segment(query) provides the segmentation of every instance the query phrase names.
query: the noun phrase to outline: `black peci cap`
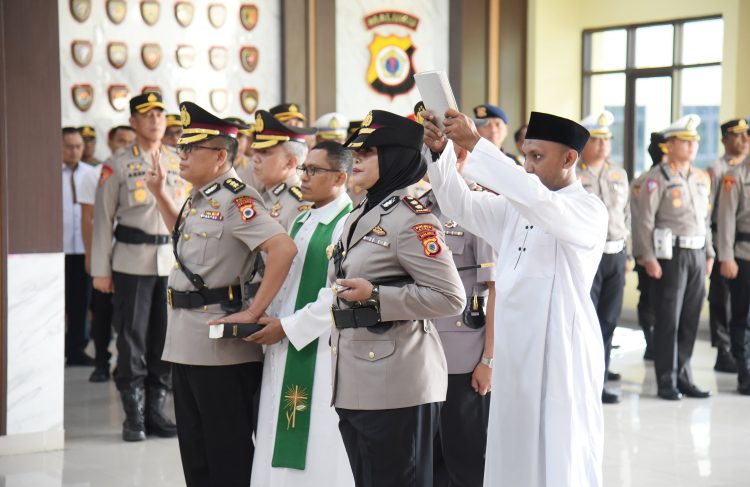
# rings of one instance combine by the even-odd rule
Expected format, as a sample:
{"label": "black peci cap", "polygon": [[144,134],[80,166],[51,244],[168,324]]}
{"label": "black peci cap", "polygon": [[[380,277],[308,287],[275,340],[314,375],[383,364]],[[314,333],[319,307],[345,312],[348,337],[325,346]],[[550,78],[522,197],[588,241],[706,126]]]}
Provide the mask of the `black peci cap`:
{"label": "black peci cap", "polygon": [[589,131],[581,125],[571,120],[554,115],[540,112],[531,112],[526,135],[526,139],[551,141],[565,145],[575,150],[580,153],[588,142],[590,135]]}

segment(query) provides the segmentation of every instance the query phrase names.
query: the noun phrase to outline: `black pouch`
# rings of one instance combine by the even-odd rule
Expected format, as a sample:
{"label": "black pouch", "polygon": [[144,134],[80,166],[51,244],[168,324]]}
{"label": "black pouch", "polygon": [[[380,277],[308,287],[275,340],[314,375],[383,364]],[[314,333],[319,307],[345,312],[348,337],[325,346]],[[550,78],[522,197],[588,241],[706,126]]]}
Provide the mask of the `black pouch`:
{"label": "black pouch", "polygon": [[485,305],[486,297],[474,295],[467,298],[467,304],[462,316],[464,324],[468,327],[474,329],[479,329],[485,326],[486,322],[485,309]]}
{"label": "black pouch", "polygon": [[242,301],[240,300],[230,302],[226,301],[221,303],[221,309],[225,312],[229,314],[237,313],[237,312],[241,311],[242,307]]}

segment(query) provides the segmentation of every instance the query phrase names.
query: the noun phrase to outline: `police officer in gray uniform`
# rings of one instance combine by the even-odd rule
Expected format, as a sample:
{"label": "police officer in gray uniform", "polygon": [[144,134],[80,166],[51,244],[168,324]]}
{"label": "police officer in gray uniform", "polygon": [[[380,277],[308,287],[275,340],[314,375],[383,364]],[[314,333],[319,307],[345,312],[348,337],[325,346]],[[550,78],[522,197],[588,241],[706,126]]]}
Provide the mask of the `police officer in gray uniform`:
{"label": "police officer in gray uniform", "polygon": [[679,400],[683,395],[696,398],[710,397],[710,393],[699,389],[694,385],[690,363],[705,293],[704,284],[706,270],[713,264],[714,251],[711,242],[709,205],[710,181],[706,173],[693,167],[692,163],[697,153],[699,136],[697,130],[701,117],[691,114],[676,121],[664,131],[669,160],[651,169],[641,190],[638,203],[641,219],[637,222],[641,264],[651,278],[655,279],[654,288],[656,307],[656,319],[653,337],[656,379],[659,397],[668,400]]}
{"label": "police officer in gray uniform", "polygon": [[[612,133],[610,127],[614,121],[614,115],[608,111],[590,114],[580,122],[590,133],[590,137],[581,154],[582,160],[576,167],[576,174],[582,185],[588,192],[596,194],[607,207],[609,219],[607,238],[601,260],[592,284],[591,295],[599,319],[604,345],[605,369],[605,380],[619,380],[620,375],[609,371],[610,356],[612,345],[612,340],[622,308],[625,282],[625,275],[629,262],[629,258],[630,206],[628,178],[625,170],[610,161]],[[619,396],[605,389],[602,392],[602,403],[610,404],[619,402]]]}
{"label": "police officer in gray uniform", "polygon": [[232,163],[237,150],[236,134],[243,127],[226,122],[190,102],[181,103],[181,117],[184,128],[178,147],[180,154],[180,174],[195,186],[180,210],[167,195],[164,182],[167,174],[162,166],[149,172],[148,186],[156,200],[165,223],[172,228],[172,249],[176,262],[169,277],[169,319],[163,359],[173,364],[175,409],[179,430],[178,436],[185,478],[187,486],[249,486],[254,449],[252,441],[254,396],[259,387],[262,374],[262,351],[259,345],[234,338],[210,339],[207,322],[238,311],[247,304],[245,288],[259,250],[266,252],[269,258],[264,279],[252,303],[243,313],[247,322],[256,322],[280,288],[297,249],[281,226],[270,217],[259,202],[259,194],[237,179]]}
{"label": "police officer in gray uniform", "polygon": [[[732,373],[737,372],[737,367],[730,351],[730,341],[729,324],[731,313],[728,283],[720,272],[718,258],[711,272],[708,298],[709,302],[709,321],[712,346],[717,348],[717,357],[714,367],[716,371]],[[712,228],[714,244],[717,245],[717,226],[718,200],[720,195],[719,186],[726,172],[742,163],[748,151],[748,122],[744,119],[734,119],[721,124],[722,143],[724,147],[724,155],[713,162],[709,167],[707,171],[711,178],[712,212]]]}
{"label": "police officer in gray uniform", "polygon": [[161,359],[167,323],[166,298],[167,276],[174,262],[169,245],[168,231],[160,216],[155,202],[145,186],[145,177],[155,157],[160,157],[166,168],[166,191],[174,202],[183,202],[186,196],[187,184],[179,176],[177,155],[160,143],[166,127],[165,108],[159,93],[147,93],[130,99],[130,123],[136,132],[136,142],[111,158],[103,165],[95,202],[92,245],[92,272],[94,288],[104,293],[113,293],[113,324],[117,334],[117,371],[115,381],[121,396],[126,418],[123,424],[123,440],[136,441],[145,439],[146,432],[168,437],[176,435],[176,427],[163,413],[167,389],[171,386],[170,366]]}
{"label": "police officer in gray uniform", "polygon": [[[486,448],[492,371],[494,351],[494,284],[496,273],[497,252],[485,241],[466,231],[460,224],[443,216],[435,196],[430,190],[419,199],[443,225],[446,245],[451,251],[455,265],[459,268],[473,267],[460,273],[467,298],[467,304],[462,314],[432,320],[442,340],[448,368],[448,386],[446,402],[442,406],[435,446],[434,459],[435,487],[461,486],[468,487],[482,487],[484,475],[484,453]],[[454,145],[457,155],[457,167],[461,173],[469,152]],[[469,183],[470,188],[475,191],[487,191],[477,183]],[[423,148],[424,157],[430,157],[429,149]]]}
{"label": "police officer in gray uniform", "polygon": [[419,123],[385,111],[372,110],[345,145],[355,151],[352,180],[367,191],[367,199],[347,217],[341,238],[334,252],[329,275],[341,285],[332,312],[335,326],[331,336],[333,403],[340,418],[339,426],[357,486],[433,486],[433,443],[438,425],[440,403],[445,402],[447,386],[447,364],[440,337],[430,319],[459,314],[466,303],[465,291],[445,242],[441,224],[428,208],[407,194],[407,187],[422,178],[427,169],[421,155],[423,128]]}

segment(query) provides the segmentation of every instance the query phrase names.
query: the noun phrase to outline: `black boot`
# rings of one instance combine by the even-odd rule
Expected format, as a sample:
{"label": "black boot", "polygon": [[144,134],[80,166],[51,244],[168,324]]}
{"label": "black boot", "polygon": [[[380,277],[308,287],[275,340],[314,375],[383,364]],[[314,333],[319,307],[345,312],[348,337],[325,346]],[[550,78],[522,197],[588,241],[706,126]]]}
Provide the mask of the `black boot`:
{"label": "black boot", "polygon": [[126,418],[123,424],[123,430],[122,435],[124,441],[141,441],[146,439],[144,420],[144,408],[145,402],[144,391],[141,387],[131,390],[121,391],[121,397]]}
{"label": "black boot", "polygon": [[733,373],[737,373],[737,365],[735,360],[732,356],[728,350],[720,346],[718,349],[716,361],[713,369],[719,372]]}
{"label": "black boot", "polygon": [[166,389],[162,388],[149,388],[147,392],[146,405],[146,414],[145,423],[147,434],[154,434],[160,437],[169,438],[177,435],[177,428],[175,424],[168,419],[164,413],[164,408],[166,400]]}

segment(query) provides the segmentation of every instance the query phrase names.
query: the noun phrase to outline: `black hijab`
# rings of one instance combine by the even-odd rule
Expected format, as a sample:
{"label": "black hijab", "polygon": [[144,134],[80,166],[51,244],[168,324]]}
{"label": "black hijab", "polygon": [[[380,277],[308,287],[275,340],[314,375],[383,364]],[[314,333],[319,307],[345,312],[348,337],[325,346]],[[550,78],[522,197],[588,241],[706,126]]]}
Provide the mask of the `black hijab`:
{"label": "black hijab", "polygon": [[415,149],[397,146],[377,146],[379,170],[380,178],[367,192],[366,212],[381,203],[387,196],[395,191],[409,186],[419,181],[423,177],[427,170],[426,162],[422,159],[420,151]]}

